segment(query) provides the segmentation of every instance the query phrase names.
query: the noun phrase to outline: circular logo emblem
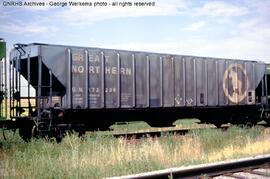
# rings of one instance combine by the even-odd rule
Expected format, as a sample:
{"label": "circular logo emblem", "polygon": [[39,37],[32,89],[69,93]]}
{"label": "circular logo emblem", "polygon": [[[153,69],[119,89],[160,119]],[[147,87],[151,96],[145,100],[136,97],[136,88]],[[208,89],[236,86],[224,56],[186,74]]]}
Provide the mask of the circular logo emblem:
{"label": "circular logo emblem", "polygon": [[241,64],[231,64],[226,70],[223,77],[223,90],[225,94],[225,95],[231,102],[236,103],[241,102],[247,95],[248,78],[247,77],[246,71]]}

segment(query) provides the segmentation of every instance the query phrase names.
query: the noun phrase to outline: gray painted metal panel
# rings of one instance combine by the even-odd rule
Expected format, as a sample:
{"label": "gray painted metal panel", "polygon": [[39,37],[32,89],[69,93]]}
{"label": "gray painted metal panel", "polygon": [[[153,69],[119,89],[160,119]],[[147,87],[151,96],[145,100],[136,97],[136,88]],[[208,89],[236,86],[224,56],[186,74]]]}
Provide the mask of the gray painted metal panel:
{"label": "gray painted metal panel", "polygon": [[84,106],[85,108],[89,108],[89,99],[88,101],[89,93],[89,76],[90,78],[89,71],[89,58],[88,51],[86,50],[84,50],[84,54],[85,62],[84,67],[85,65],[85,79],[84,84],[85,82],[84,97]]}
{"label": "gray painted metal panel", "polygon": [[238,61],[237,76],[237,89],[236,89],[238,104],[240,105],[244,105],[246,104],[247,88],[248,83],[247,76],[247,72],[245,67],[245,63]]}
{"label": "gray painted metal panel", "polygon": [[248,79],[247,87],[247,91],[246,104],[255,104],[255,82],[254,67],[253,63],[249,62],[246,62],[246,67],[245,67],[247,74],[247,81]]}
{"label": "gray painted metal panel", "polygon": [[118,70],[117,57],[117,53],[114,51],[104,51],[105,67],[104,71],[105,75],[105,90],[104,88],[105,96],[105,107],[108,108],[117,108],[118,106],[118,89]]}
{"label": "gray painted metal panel", "polygon": [[218,66],[219,72],[218,70],[219,74],[218,77],[219,93],[218,91],[219,99],[219,105],[222,106],[227,105],[227,100],[228,100],[225,94],[225,90],[226,91],[228,90],[223,88],[224,82],[224,77],[225,79],[224,75],[226,70],[226,61],[223,59],[219,60],[218,61]]}
{"label": "gray painted metal panel", "polygon": [[174,59],[172,56],[168,55],[167,55],[163,57],[163,106],[166,107],[170,107],[174,106]]}
{"label": "gray painted metal panel", "polygon": [[256,63],[254,64],[255,66],[255,86],[258,86],[262,79],[265,73],[266,69],[266,65],[262,63]]}
{"label": "gray painted metal panel", "polygon": [[72,74],[71,76],[72,69],[71,71],[72,67],[72,54],[71,49],[66,49],[65,53],[66,63],[67,61],[66,66],[66,73],[67,81],[66,79],[67,84],[66,85],[66,96],[65,94],[66,103],[64,107],[68,108],[72,108],[72,85],[71,87],[72,83]]}
{"label": "gray painted metal panel", "polygon": [[85,69],[88,68],[84,65],[86,64],[85,61],[86,57],[85,56],[84,50],[80,49],[73,49],[72,54],[72,64],[71,68],[72,72],[72,105],[74,109],[78,109],[84,108],[85,104],[84,102],[85,102],[84,98],[86,97],[85,94],[85,87],[86,89],[85,82],[86,76]]}
{"label": "gray painted metal panel", "polygon": [[227,77],[227,83],[226,81],[228,92],[228,94],[226,96],[228,97],[229,105],[237,105],[239,100],[238,97],[238,88],[237,90],[238,83],[237,85],[238,77],[238,65],[237,61],[235,61],[229,60],[227,64],[228,64],[228,66],[225,73]]}
{"label": "gray painted metal panel", "polygon": [[207,69],[208,73],[207,78],[208,79],[207,82],[208,95],[207,93],[208,101],[208,106],[216,106],[218,101],[217,90],[219,90],[215,87],[217,87],[216,83],[217,79],[216,66],[216,61],[213,59],[207,58]]}
{"label": "gray painted metal panel", "polygon": [[[231,67],[232,68],[231,66],[236,62],[230,61],[232,60],[227,60],[227,65],[226,70],[224,76],[225,74],[225,78],[224,82],[226,86],[225,85],[225,89],[227,89],[227,94],[224,94],[227,96],[228,100],[228,105],[233,105],[237,104],[236,98],[234,97],[233,96],[233,84],[230,71]],[[235,69],[231,69],[234,71],[235,71]]]}
{"label": "gray painted metal panel", "polygon": [[163,107],[163,102],[164,100],[163,97],[164,99],[163,94],[163,58],[161,55],[159,59],[160,69],[160,87],[159,85],[160,89],[159,92],[160,90],[160,107]]}
{"label": "gray painted metal panel", "polygon": [[129,108],[133,107],[133,98],[135,98],[134,93],[134,82],[133,84],[134,77],[133,60],[133,56],[131,53],[127,52],[120,52],[120,59],[121,63],[120,67],[121,89],[121,107],[124,108]]}
{"label": "gray painted metal panel", "polygon": [[136,53],[135,56],[136,75],[136,106],[137,108],[148,107],[148,86],[149,81],[147,81],[148,76],[147,71],[147,65],[148,67],[146,55],[143,53]]}
{"label": "gray painted metal panel", "polygon": [[195,85],[196,83],[195,78],[196,80],[194,73],[195,75],[195,61],[194,57],[184,57],[185,63],[185,90],[186,98],[185,102],[186,106],[192,106],[196,105],[196,87]]}
{"label": "gray painted metal panel", "polygon": [[185,86],[186,86],[185,81],[186,68],[185,67],[185,59],[180,56],[175,56],[174,59],[174,85],[175,83],[174,89],[175,95],[174,93],[175,100],[174,98],[175,104],[175,106],[185,106]]}
{"label": "gray painted metal panel", "polygon": [[55,77],[59,79],[63,84],[65,86],[67,86],[67,64],[68,60],[67,55],[67,49],[70,49],[72,52],[72,49],[70,48],[65,47],[65,48],[57,46],[41,46],[41,48],[42,54],[39,54],[43,57],[42,59],[43,63],[50,69],[51,69]]}
{"label": "gray painted metal panel", "polygon": [[219,105],[219,93],[218,95],[219,91],[219,87],[218,83],[219,75],[218,71],[219,71],[218,61],[216,59],[215,64],[215,76],[216,74],[215,79],[215,89],[216,101],[216,105]]}
{"label": "gray painted metal panel", "polygon": [[88,49],[89,59],[89,90],[89,94],[88,101],[90,108],[102,108],[103,106],[102,93],[105,93],[103,92],[102,83],[104,82],[102,78],[103,69],[102,68],[102,55],[100,50],[90,49]]}
{"label": "gray painted metal panel", "polygon": [[196,58],[196,85],[197,91],[196,89],[197,95],[197,106],[204,106],[206,103],[206,85],[204,84],[208,84],[206,82],[205,76],[206,78],[205,69],[205,60],[202,58]]}
{"label": "gray painted metal panel", "polygon": [[162,81],[161,77],[161,73],[160,56],[158,55],[149,55],[150,63],[150,107],[162,107],[161,104],[161,89],[162,91],[161,87],[160,89]]}

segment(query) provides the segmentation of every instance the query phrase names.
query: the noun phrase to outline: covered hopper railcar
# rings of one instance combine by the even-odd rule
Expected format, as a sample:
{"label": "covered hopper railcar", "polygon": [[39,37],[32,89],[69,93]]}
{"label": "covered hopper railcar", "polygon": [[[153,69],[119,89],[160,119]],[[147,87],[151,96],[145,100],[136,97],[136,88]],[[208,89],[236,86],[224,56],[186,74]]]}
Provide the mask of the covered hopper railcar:
{"label": "covered hopper railcar", "polygon": [[[19,122],[20,133],[23,138],[27,139],[36,134],[56,136],[67,130],[76,130],[82,133],[87,130],[106,129],[117,121],[144,121],[153,126],[171,126],[176,119],[183,118],[197,118],[204,122],[212,123],[219,127],[222,123],[255,123],[262,118],[264,110],[268,105],[267,94],[267,83],[266,66],[263,62],[178,55],[105,49],[42,44],[33,44],[23,45],[15,45],[10,54],[10,74],[11,118]],[[27,92],[22,92],[20,75],[28,81]],[[35,106],[31,105],[31,86],[35,89]],[[25,107],[20,101],[24,98],[29,101]]]}

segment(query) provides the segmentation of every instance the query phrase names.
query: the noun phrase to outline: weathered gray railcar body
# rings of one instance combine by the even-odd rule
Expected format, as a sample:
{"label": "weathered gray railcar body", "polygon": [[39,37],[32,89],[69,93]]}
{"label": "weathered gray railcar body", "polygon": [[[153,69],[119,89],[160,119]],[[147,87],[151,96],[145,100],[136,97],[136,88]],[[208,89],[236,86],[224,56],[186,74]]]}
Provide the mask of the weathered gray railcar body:
{"label": "weathered gray railcar body", "polygon": [[[156,108],[189,107],[209,107],[243,105],[255,105],[256,101],[255,96],[255,92],[257,87],[262,80],[265,73],[266,67],[264,63],[253,61],[226,59],[153,53],[104,49],[40,44],[31,44],[23,47],[25,54],[22,54],[20,58],[26,60],[30,58],[31,64],[38,64],[38,60],[42,61],[43,84],[48,83],[47,71],[51,69],[54,81],[53,84],[59,83],[64,87],[60,93],[60,89],[52,86],[53,94],[62,94],[62,107],[66,109],[101,109],[108,108],[112,109],[125,108]],[[11,59],[19,58],[19,54],[17,50],[11,51]],[[32,69],[31,79],[35,79],[38,74]],[[49,94],[49,88],[42,90],[43,95]],[[37,86],[37,80],[31,80],[32,85]],[[22,75],[27,78],[26,71],[21,70]],[[23,61],[22,59],[21,65],[26,65]],[[38,66],[32,68],[38,68]]]}
{"label": "weathered gray railcar body", "polygon": [[[191,56],[142,52],[107,49],[41,44],[31,44],[25,45],[17,44],[10,54],[10,78],[9,82],[10,88],[9,93],[10,99],[10,122],[0,123],[0,127],[4,125],[11,129],[19,128],[20,136],[27,141],[33,136],[44,136],[55,137],[58,141],[62,138],[65,131],[76,131],[82,134],[90,130],[108,130],[115,122],[134,121],[144,121],[153,127],[159,127],[172,126],[177,119],[190,118],[197,118],[203,123],[211,123],[218,127],[226,123],[250,125],[254,125],[258,122],[264,120],[269,123],[270,119],[268,100],[270,79],[266,71],[266,64],[256,61],[227,59]],[[27,82],[27,95],[23,97],[23,86],[20,76],[24,76]],[[36,89],[33,97],[30,93],[30,85]],[[22,99],[27,99],[29,104],[22,104]],[[35,106],[31,106],[31,99],[35,100]]]}

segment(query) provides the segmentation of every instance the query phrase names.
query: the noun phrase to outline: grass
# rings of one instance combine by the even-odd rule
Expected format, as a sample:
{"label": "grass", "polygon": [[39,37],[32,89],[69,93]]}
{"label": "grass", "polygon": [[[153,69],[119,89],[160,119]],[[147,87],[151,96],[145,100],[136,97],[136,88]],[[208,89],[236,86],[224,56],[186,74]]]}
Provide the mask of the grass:
{"label": "grass", "polygon": [[189,134],[185,136],[169,135],[165,135],[159,138],[145,138],[141,140],[126,140],[122,138],[117,139],[110,136],[105,136],[98,133],[92,133],[87,135],[83,140],[74,135],[69,135],[65,137],[62,143],[58,144],[56,142],[43,139],[34,140],[29,143],[25,143],[19,138],[17,132],[13,138],[11,131],[8,135],[9,140],[5,141],[0,137],[0,177],[31,178],[98,178],[123,175],[173,167],[190,165],[243,157],[270,153],[270,129],[259,126],[249,129],[234,127],[230,127],[227,132],[211,129],[202,129],[194,130]]}

